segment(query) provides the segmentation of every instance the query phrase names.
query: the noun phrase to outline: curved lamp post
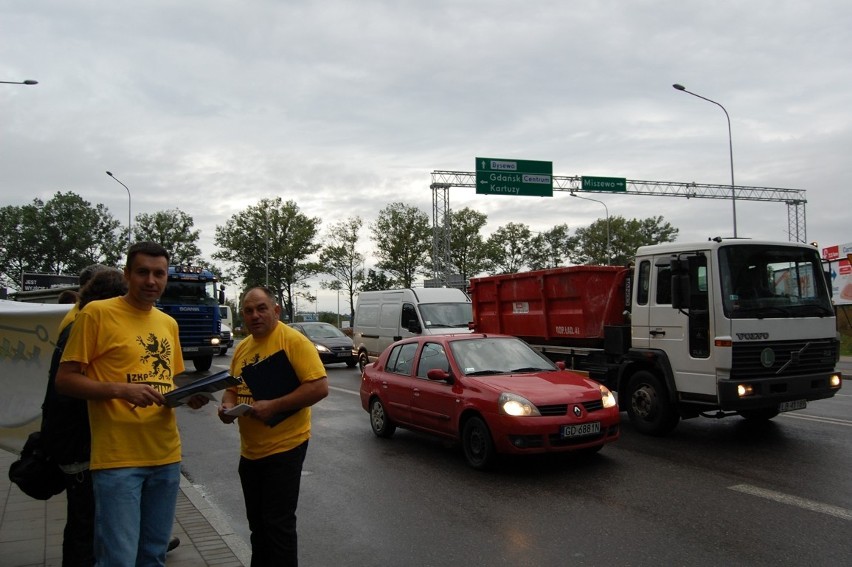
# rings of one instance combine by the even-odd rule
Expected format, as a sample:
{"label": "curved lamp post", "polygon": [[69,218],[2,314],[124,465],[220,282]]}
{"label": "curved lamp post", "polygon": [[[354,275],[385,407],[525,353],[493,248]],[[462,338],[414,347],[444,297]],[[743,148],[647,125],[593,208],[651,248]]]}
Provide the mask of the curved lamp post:
{"label": "curved lamp post", "polygon": [[584,200],[593,201],[601,204],[604,206],[606,214],[606,256],[607,264],[609,264],[611,260],[610,255],[610,226],[608,208],[606,204],[602,201],[595,199],[587,197],[579,196],[572,192],[569,194],[573,197],[579,198]]}
{"label": "curved lamp post", "polygon": [[736,205],[733,158],[731,126],[729,115],[723,105],[715,101],[687,90],[683,85],[677,84],[672,84],[673,88],[714,104],[721,108],[725,114],[727,122],[729,137],[729,147],[731,178],[731,188],[733,219],[733,237],[737,239],[737,228]]}
{"label": "curved lamp post", "polygon": [[38,81],[32,80],[26,80],[21,82],[7,81],[0,81],[0,84],[10,84],[29,85],[34,85],[38,84]]}
{"label": "curved lamp post", "polygon": [[128,196],[128,238],[127,236],[128,244],[128,248],[131,244],[131,193],[128,187],[122,182],[115,177],[110,171],[106,171],[106,174],[112,178],[126,189]]}

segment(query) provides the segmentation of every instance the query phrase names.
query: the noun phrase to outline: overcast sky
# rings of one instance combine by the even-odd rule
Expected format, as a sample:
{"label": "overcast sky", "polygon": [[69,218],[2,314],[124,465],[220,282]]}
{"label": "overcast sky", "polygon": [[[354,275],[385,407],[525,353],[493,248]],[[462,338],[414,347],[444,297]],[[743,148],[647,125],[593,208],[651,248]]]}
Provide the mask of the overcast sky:
{"label": "overcast sky", "polygon": [[[132,215],[179,208],[194,218],[205,257],[215,252],[214,227],[263,198],[293,199],[306,215],[324,218],[323,226],[357,215],[366,221],[362,241],[366,253],[372,247],[367,226],[388,203],[401,200],[432,214],[431,171],[473,171],[475,156],[553,161],[553,174],[625,177],[631,180],[731,183],[727,122],[721,108],[672,88],[674,82],[723,105],[730,115],[736,185],[806,190],[807,239],[824,246],[852,241],[848,211],[852,114],[852,2],[836,0],[662,1],[423,1],[149,0],[0,0],[0,81],[38,80],[37,86],[0,85],[0,206],[21,205],[71,190],[93,204],[102,203],[126,225],[128,193],[104,172],[110,170],[131,189]],[[572,230],[604,217],[603,206],[558,192],[551,198],[476,195],[472,188],[454,188],[449,191],[451,208],[471,207],[488,214],[487,233],[509,222],[524,222],[535,232],[566,222]],[[680,242],[733,234],[731,201],[594,194],[614,214],[629,218],[661,215],[680,230]],[[738,236],[786,241],[788,237],[787,206],[779,203],[737,201]],[[335,300],[321,295],[319,310],[336,310]]]}

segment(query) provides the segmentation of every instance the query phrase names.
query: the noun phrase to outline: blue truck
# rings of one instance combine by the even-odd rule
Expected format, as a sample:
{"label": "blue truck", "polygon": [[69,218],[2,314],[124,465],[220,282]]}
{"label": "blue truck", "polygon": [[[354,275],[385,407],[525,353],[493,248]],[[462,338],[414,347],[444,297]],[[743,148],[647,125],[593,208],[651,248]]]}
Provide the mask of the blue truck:
{"label": "blue truck", "polygon": [[184,360],[192,360],[196,371],[205,371],[210,369],[214,356],[220,353],[221,331],[220,304],[224,303],[224,294],[223,287],[219,285],[217,276],[203,267],[184,265],[174,265],[169,267],[167,286],[157,305],[164,312],[171,316],[178,322],[180,339]]}

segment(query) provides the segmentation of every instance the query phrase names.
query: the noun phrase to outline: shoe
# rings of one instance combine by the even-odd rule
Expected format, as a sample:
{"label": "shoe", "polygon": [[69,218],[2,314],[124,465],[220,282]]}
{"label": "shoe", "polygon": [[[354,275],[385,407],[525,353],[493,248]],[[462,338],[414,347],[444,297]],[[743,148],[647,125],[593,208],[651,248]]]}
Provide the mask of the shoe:
{"label": "shoe", "polygon": [[180,539],[177,537],[172,537],[168,544],[167,548],[167,552],[169,552],[173,550],[179,546],[180,544]]}

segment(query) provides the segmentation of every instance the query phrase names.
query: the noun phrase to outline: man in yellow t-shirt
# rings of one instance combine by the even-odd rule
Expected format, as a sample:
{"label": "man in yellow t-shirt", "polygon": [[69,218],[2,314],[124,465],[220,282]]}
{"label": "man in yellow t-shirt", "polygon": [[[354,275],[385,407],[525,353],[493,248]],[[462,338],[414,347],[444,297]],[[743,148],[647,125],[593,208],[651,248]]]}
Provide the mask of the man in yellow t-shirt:
{"label": "man in yellow t-shirt", "polygon": [[[154,307],[165,288],[168,274],[169,254],[161,245],[149,242],[139,242],[130,247],[124,272],[129,288],[124,296],[91,303],[78,314],[67,342],[56,378],[56,389],[61,394],[87,399],[92,441],[90,464],[95,501],[95,556],[97,564],[113,566],[163,565],[171,533],[180,478],[181,447],[174,411],[165,405],[164,394],[174,389],[174,376],[184,371],[177,322]],[[196,395],[188,405],[200,408],[208,399]]]}
{"label": "man in yellow t-shirt", "polygon": [[[326,373],[315,347],[305,336],[280,322],[280,309],[271,291],[264,287],[254,287],[245,292],[242,302],[242,315],[251,336],[241,341],[234,352],[230,371],[233,376],[241,377],[245,368],[283,351],[287,371],[294,374],[299,384],[290,392],[274,399],[256,399],[245,382],[223,393],[219,416],[224,423],[232,423],[235,418],[224,413],[239,403],[250,404],[251,409],[239,418],[241,445],[239,470],[251,536],[253,566],[295,567],[298,563],[296,525],[296,516],[302,467],[311,431],[311,406],[327,396],[328,388]],[[268,378],[285,380],[283,375]],[[280,420],[282,414],[289,416]]]}

